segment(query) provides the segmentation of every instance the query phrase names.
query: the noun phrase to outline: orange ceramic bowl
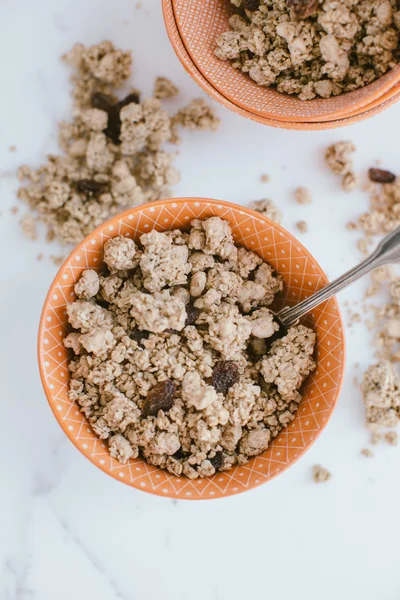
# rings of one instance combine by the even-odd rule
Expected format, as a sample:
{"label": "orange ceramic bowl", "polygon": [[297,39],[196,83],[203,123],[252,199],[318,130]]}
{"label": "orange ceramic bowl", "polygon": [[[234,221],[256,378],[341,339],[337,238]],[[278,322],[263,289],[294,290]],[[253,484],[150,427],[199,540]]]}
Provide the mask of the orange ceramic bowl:
{"label": "orange ceramic bowl", "polygon": [[205,0],[201,2],[194,0],[162,0],[167,31],[175,51],[187,70],[208,93],[213,89],[213,97],[218,94],[218,100],[228,108],[264,124],[291,129],[326,129],[344,126],[374,115],[399,99],[400,65],[375,82],[359,90],[329,99],[317,99],[305,102],[289,95],[281,94],[270,88],[262,88],[245,75],[232,68],[228,62],[218,60],[214,55],[216,37],[229,28],[228,19],[230,12],[230,0]]}
{"label": "orange ceramic bowl", "polygon": [[160,231],[187,227],[192,219],[218,216],[230,222],[236,242],[256,252],[266,260],[284,277],[286,288],[284,301],[288,306],[298,302],[327,284],[327,277],[311,255],[295,238],[276,223],[249,209],[227,202],[198,198],[181,198],[156,202],[136,207],[115,217],[101,226],[79,244],[63,264],[49,290],[44,306],[39,327],[38,350],[40,373],[46,396],[55,417],[70,440],[92,463],[111,476],[137,489],[167,497],[185,499],[210,499],[234,495],[261,485],[289,467],[310,447],[326,425],[335,407],[342,381],[344,366],[344,339],[343,326],[337,301],[333,298],[313,311],[306,322],[316,330],[318,340],[316,352],[317,369],[307,380],[302,390],[303,398],[296,417],[292,424],[280,433],[265,453],[252,459],[246,466],[237,466],[227,472],[192,481],[183,477],[177,477],[135,458],[124,466],[110,456],[106,444],[97,438],[77,405],[68,398],[68,354],[61,342],[68,328],[65,308],[67,303],[75,300],[74,285],[85,268],[92,268],[98,270],[102,269],[102,252],[105,241],[116,235],[123,235],[137,240],[141,234],[155,228]]}

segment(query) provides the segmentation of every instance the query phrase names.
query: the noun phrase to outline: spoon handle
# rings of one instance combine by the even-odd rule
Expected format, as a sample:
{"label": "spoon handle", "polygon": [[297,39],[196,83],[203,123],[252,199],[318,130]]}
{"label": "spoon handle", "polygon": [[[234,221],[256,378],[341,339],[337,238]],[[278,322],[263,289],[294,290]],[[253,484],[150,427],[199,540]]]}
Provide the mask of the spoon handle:
{"label": "spoon handle", "polygon": [[290,308],[286,307],[279,311],[276,316],[286,328],[296,323],[298,319],[323,302],[335,295],[344,288],[365,274],[380,266],[390,263],[395,263],[400,262],[400,225],[382,240],[374,252],[365,260],[341,276],[298,304]]}

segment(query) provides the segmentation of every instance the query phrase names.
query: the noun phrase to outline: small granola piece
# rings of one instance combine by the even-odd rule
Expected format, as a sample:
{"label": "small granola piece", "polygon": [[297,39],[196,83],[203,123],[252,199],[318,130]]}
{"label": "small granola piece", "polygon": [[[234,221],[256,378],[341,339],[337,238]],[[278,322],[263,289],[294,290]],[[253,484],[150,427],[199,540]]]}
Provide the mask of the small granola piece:
{"label": "small granola piece", "polygon": [[97,295],[99,291],[100,286],[100,282],[98,274],[95,270],[91,269],[86,269],[82,274],[79,280],[76,284],[74,288],[76,294],[79,298],[84,300],[88,300]]}
{"label": "small granola piece", "polygon": [[155,415],[161,410],[165,413],[171,409],[174,403],[176,392],[176,385],[169,379],[161,382],[151,389],[148,394],[143,405],[142,411],[144,416]]}
{"label": "small granola piece", "polygon": [[367,424],[383,427],[395,427],[399,421],[400,415],[400,381],[396,373],[392,364],[387,361],[384,361],[370,366],[365,373],[362,381],[361,388],[363,394],[365,406]]}
{"label": "small granola piece", "polygon": [[347,192],[352,191],[356,188],[359,182],[359,178],[353,171],[349,171],[343,175],[341,185],[343,190]]}
{"label": "small granola piece", "polygon": [[129,459],[134,457],[134,451],[130,443],[122,434],[117,434],[110,437],[109,442],[109,447],[110,455],[114,458],[118,460],[122,464],[126,464]]}
{"label": "small granola piece", "polygon": [[191,263],[188,262],[188,247],[185,245],[175,245],[171,237],[164,233],[154,230],[147,234],[143,234],[140,239],[144,248],[140,260],[140,267],[144,277],[143,282],[143,286],[151,292],[159,291],[167,285],[175,286],[187,283],[187,275],[191,269]]}
{"label": "small granola piece", "polygon": [[230,359],[243,350],[250,335],[252,327],[248,320],[240,314],[237,306],[222,302],[216,314],[205,315],[205,319],[209,326],[208,331],[205,335],[206,341],[226,359]]}
{"label": "small granola piece", "polygon": [[226,397],[225,406],[229,413],[229,422],[234,426],[245,426],[249,419],[252,410],[259,398],[261,393],[261,389],[258,385],[254,385],[251,381],[239,381],[229,389]]}
{"label": "small granola piece", "polygon": [[377,168],[370,168],[368,172],[369,179],[374,182],[383,184],[392,183],[396,181],[396,175],[389,171]]}
{"label": "small granola piece", "polygon": [[217,398],[217,392],[214,387],[206,384],[201,378],[199,373],[195,372],[188,372],[184,377],[182,383],[182,398],[188,407],[193,407],[197,410],[203,410],[212,404]]}
{"label": "small granola piece", "polygon": [[316,368],[316,364],[312,358],[316,340],[316,335],[312,330],[302,325],[298,325],[290,328],[287,335],[273,343],[266,358],[261,361],[260,370],[264,378],[267,383],[274,383],[277,387],[278,392],[284,400],[289,400],[295,398],[297,391],[307,376]]}
{"label": "small granola piece", "polygon": [[304,205],[310,204],[312,201],[312,197],[309,191],[306,187],[302,186],[300,186],[295,189],[294,193],[297,203]]}
{"label": "small granola piece", "polygon": [[393,431],[389,431],[385,433],[385,439],[389,444],[393,446],[397,446],[398,444],[398,436],[397,432]]}
{"label": "small granola piece", "polygon": [[29,214],[25,214],[20,221],[23,233],[26,238],[33,240],[37,239],[37,229],[36,220],[33,216]]}
{"label": "small granola piece", "polygon": [[173,124],[176,125],[178,124],[186,128],[194,130],[196,129],[216,131],[221,123],[213,108],[206,103],[201,97],[193,100],[185,107],[180,110],[173,118]]}
{"label": "small granola piece", "polygon": [[116,342],[113,333],[105,327],[105,328],[94,329],[79,336],[79,341],[88,353],[92,353],[96,356],[103,356],[111,349],[115,346]]}
{"label": "small granola piece", "polygon": [[169,99],[173,98],[177,96],[179,92],[178,88],[168,79],[160,76],[156,78],[154,86],[153,96],[158,99]]}
{"label": "small granola piece", "polygon": [[312,473],[313,479],[315,483],[324,483],[328,481],[332,478],[332,474],[325,468],[318,464],[312,467]]}
{"label": "small granola piece", "polygon": [[325,158],[326,163],[330,170],[337,174],[344,175],[352,170],[353,165],[353,161],[350,155],[355,152],[356,148],[352,142],[348,141],[340,141],[331,145],[326,149]]}
{"label": "small granola piece", "polygon": [[83,333],[89,332],[90,330],[97,329],[112,328],[113,324],[113,316],[109,311],[98,305],[86,300],[78,300],[67,305],[66,309],[69,323],[71,324],[73,328],[79,330]]}
{"label": "small granola piece", "polygon": [[267,174],[262,174],[260,178],[262,183],[268,183],[270,180],[270,176]]}
{"label": "small granola piece", "polygon": [[134,242],[129,238],[118,236],[107,240],[104,246],[104,261],[112,272],[120,270],[131,269],[136,266],[136,261],[135,259],[137,250]]}
{"label": "small granola piece", "polygon": [[130,300],[132,307],[130,312],[137,322],[139,329],[143,329],[155,333],[160,333],[169,329],[180,331],[184,328],[187,315],[185,305],[179,298],[172,297],[167,289],[150,295],[139,291],[132,294]]}
{"label": "small granola piece", "polygon": [[271,436],[270,430],[261,428],[259,429],[255,429],[250,431],[243,436],[240,441],[240,452],[248,456],[255,456],[265,451],[268,447]]}
{"label": "small granola piece", "polygon": [[230,388],[239,381],[240,375],[237,364],[233,361],[219,361],[214,367],[211,378],[213,386],[218,393],[222,393],[225,397]]}
{"label": "small granola piece", "polygon": [[195,298],[200,297],[203,292],[206,286],[207,278],[207,274],[201,271],[199,271],[192,275],[190,286],[190,295]]}
{"label": "small granola piece", "polygon": [[279,330],[279,324],[275,321],[273,313],[267,308],[262,308],[255,311],[251,314],[250,320],[251,318],[252,329],[251,333],[253,337],[260,338],[268,338],[272,336],[275,332]]}
{"label": "small granola piece", "polygon": [[202,222],[203,229],[205,233],[205,244],[203,249],[203,253],[216,255],[226,260],[235,260],[237,256],[237,249],[234,243],[230,226],[228,222],[217,217],[211,217]]}
{"label": "small granola piece", "polygon": [[361,450],[361,454],[365,457],[373,457],[374,455],[373,451],[368,448],[364,448]]}
{"label": "small granola piece", "polygon": [[281,211],[275,205],[272,200],[266,199],[259,200],[253,201],[249,204],[249,208],[264,215],[270,219],[280,224],[283,216]]}
{"label": "small granola piece", "polygon": [[262,258],[255,253],[244,248],[238,248],[237,260],[234,260],[231,265],[231,268],[239,274],[243,279],[247,279],[252,272],[263,263]]}
{"label": "small granola piece", "polygon": [[299,220],[296,224],[297,229],[302,233],[304,233],[308,232],[308,224],[306,221],[302,220],[300,222]]}

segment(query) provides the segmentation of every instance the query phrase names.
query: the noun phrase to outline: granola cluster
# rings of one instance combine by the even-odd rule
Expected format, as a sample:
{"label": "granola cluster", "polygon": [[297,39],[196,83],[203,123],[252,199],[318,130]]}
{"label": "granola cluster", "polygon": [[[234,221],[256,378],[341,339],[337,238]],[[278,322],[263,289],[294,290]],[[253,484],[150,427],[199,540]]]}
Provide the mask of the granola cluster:
{"label": "granola cluster", "polygon": [[64,340],[65,347],[71,349],[69,398],[77,401],[96,434],[108,442],[111,455],[123,463],[140,455],[151,464],[192,479],[230,469],[234,464],[244,464],[252,457],[264,452],[273,438],[293,420],[301,400],[300,387],[315,366],[313,355],[316,337],[313,331],[302,325],[293,327],[279,337],[278,327],[268,307],[283,288],[282,278],[255,253],[235,245],[229,223],[215,216],[205,220],[193,220],[188,232],[176,230],[162,232],[152,231],[141,236],[140,244],[121,236],[109,239],[104,246],[104,271],[85,270],[74,288],[78,299],[67,306],[67,314],[72,330]]}
{"label": "granola cluster", "polygon": [[[177,130],[178,125],[192,129],[217,129],[220,120],[202,99],[194,100],[171,119],[159,100],[174,97],[179,91],[167,78],[157,77],[154,88],[154,97],[141,100],[139,91],[127,88],[121,100],[116,93],[127,81],[131,74],[132,53],[116,49],[109,40],[90,47],[78,43],[62,58],[75,70],[72,76],[74,105],[72,121],[59,123],[59,141],[63,154],[49,156],[46,163],[36,169],[23,165],[19,170],[19,178],[28,183],[19,189],[18,195],[47,227],[48,241],[56,237],[62,244],[77,243],[95,228],[114,215],[129,207],[170,196],[170,187],[181,178],[173,166],[174,154],[165,150],[164,146],[167,141],[179,141]],[[29,236],[34,237],[30,230],[24,220],[23,225]]]}
{"label": "granola cluster", "polygon": [[316,97],[327,98],[358,89],[374,81],[396,65],[399,59],[399,40],[400,14],[396,0],[230,0],[236,10],[229,20],[231,29],[220,36],[217,40],[216,56],[223,60],[229,60],[234,67],[249,75],[260,86],[274,86],[279,92],[298,96],[302,100],[308,100]]}

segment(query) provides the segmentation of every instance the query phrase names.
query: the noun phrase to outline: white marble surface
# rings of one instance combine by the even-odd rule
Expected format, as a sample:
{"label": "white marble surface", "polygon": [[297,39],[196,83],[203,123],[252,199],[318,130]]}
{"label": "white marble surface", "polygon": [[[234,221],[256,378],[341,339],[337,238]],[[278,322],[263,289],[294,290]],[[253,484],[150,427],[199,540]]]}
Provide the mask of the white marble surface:
{"label": "white marble surface", "polygon": [[[45,152],[56,151],[55,122],[69,114],[68,72],[57,58],[76,41],[91,43],[107,38],[135,52],[134,84],[148,92],[156,74],[167,74],[181,86],[181,103],[202,93],[184,72],[171,49],[164,30],[159,0],[144,0],[142,10],[135,9],[135,0],[3,0],[0,4],[2,79],[0,99],[0,206],[1,321],[0,404],[2,435],[0,458],[0,600],[87,600],[160,600],[229,600],[279,598],[286,600],[337,600],[397,600],[400,596],[400,572],[398,566],[400,471],[399,449],[381,446],[372,460],[360,457],[360,449],[368,443],[359,391],[353,384],[355,361],[365,368],[372,354],[369,336],[357,325],[348,332],[348,365],[344,388],[332,420],[313,448],[293,468],[262,488],[231,499],[189,503],[159,498],[128,488],[97,470],[74,449],[55,422],[43,394],[36,365],[36,333],[42,303],[56,268],[47,257],[41,264],[35,260],[39,250],[51,253],[45,245],[25,241],[9,208],[16,203],[14,170],[21,163],[39,164]],[[311,231],[301,238],[332,278],[360,259],[355,247],[356,235],[343,229],[347,220],[365,208],[368,199],[360,192],[347,196],[339,191],[337,180],[324,169],[321,151],[328,142],[348,137],[358,143],[357,168],[364,169],[379,157],[388,168],[399,169],[396,133],[400,116],[400,104],[373,119],[344,130],[300,133],[265,128],[217,107],[223,123],[219,134],[186,134],[177,162],[183,175],[175,195],[202,195],[241,202],[268,195],[281,205],[285,213],[284,225],[293,232],[296,220],[306,217]],[[333,471],[332,482],[318,487],[311,480],[309,468],[318,461]],[[294,185],[307,184],[315,197],[310,207],[297,207],[291,196]],[[358,300],[361,296],[365,281],[342,294],[341,299]],[[271,174],[270,184],[260,184],[259,177],[264,172]],[[17,145],[17,153],[9,153],[9,145]]]}

